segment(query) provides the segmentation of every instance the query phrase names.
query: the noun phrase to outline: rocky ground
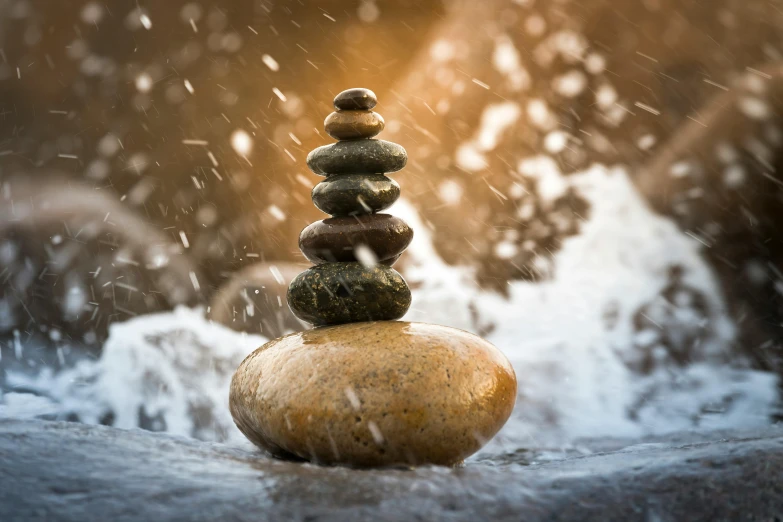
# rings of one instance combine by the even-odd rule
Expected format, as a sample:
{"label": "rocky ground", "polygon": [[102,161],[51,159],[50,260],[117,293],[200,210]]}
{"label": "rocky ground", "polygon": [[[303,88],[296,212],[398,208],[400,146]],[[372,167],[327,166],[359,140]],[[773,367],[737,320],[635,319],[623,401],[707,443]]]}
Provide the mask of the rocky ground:
{"label": "rocky ground", "polygon": [[783,426],[755,431],[718,432],[697,435],[682,433],[641,441],[586,441],[574,450],[537,453],[523,449],[483,460],[470,461],[464,467],[453,469],[440,467],[411,470],[356,471],[284,462],[253,452],[161,434],[59,422],[2,420],[0,428],[0,521],[178,520],[287,520],[312,521],[391,520],[662,521],[779,521],[783,516],[781,481],[783,474]]}

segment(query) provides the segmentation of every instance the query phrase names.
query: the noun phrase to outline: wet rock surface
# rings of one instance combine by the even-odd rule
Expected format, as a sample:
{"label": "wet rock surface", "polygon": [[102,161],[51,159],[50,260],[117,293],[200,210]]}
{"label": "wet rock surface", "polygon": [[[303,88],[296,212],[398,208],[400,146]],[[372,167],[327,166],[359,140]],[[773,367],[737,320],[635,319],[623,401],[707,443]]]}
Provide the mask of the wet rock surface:
{"label": "wet rock surface", "polygon": [[384,210],[391,206],[399,197],[401,188],[397,182],[381,174],[347,174],[345,175],[331,176],[314,187],[312,193],[312,200],[316,207],[325,213],[336,216],[367,214]]}
{"label": "wet rock surface", "polygon": [[330,262],[359,261],[357,249],[365,246],[379,262],[395,259],[408,247],[413,238],[413,231],[402,219],[388,214],[375,214],[367,216],[343,217],[331,218],[313,223],[303,230],[299,239],[299,246],[306,258],[315,264]]}
{"label": "wet rock surface", "polygon": [[684,433],[638,441],[589,441],[579,445],[581,452],[549,452],[560,460],[547,460],[541,452],[522,449],[497,456],[476,458],[462,468],[427,467],[414,470],[359,471],[273,460],[262,453],[137,430],[130,431],[71,423],[9,420],[0,420],[0,521],[15,521],[257,520],[390,521],[394,520],[601,521],[615,520],[706,521],[754,520],[773,521],[783,516],[780,478],[783,473],[783,428],[697,435]]}
{"label": "wet rock surface", "polygon": [[411,301],[411,292],[401,275],[391,268],[381,265],[366,267],[357,262],[337,262],[318,265],[303,272],[292,281],[288,293],[288,302],[291,309],[297,317],[316,326],[363,321],[395,320],[401,318],[409,308]]}
{"label": "wet rock surface", "polygon": [[366,140],[344,141],[319,147],[310,152],[307,157],[307,166],[317,175],[349,174],[374,173],[389,173],[398,171],[405,167],[407,160],[407,154],[404,148],[398,144],[382,140],[370,139]]}

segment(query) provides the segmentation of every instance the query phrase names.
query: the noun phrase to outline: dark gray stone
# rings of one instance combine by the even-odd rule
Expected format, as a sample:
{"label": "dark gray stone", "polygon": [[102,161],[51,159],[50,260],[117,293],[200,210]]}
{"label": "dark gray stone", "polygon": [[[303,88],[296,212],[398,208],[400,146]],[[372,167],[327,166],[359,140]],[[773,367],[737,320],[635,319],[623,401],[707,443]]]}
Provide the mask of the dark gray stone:
{"label": "dark gray stone", "polygon": [[334,107],[338,110],[369,110],[375,107],[377,103],[377,96],[372,90],[364,88],[351,88],[341,92],[333,99]]}
{"label": "dark gray stone", "polygon": [[316,185],[312,192],[312,199],[316,207],[328,214],[335,216],[341,216],[365,214],[379,212],[388,208],[400,197],[400,187],[397,182],[381,174],[347,174],[331,176]]}
{"label": "dark gray stone", "polygon": [[405,167],[407,160],[407,153],[402,146],[388,141],[373,139],[350,141],[343,141],[319,147],[311,151],[307,157],[307,165],[315,174],[328,176],[334,174],[389,173],[398,171]]}
{"label": "dark gray stone", "polygon": [[411,292],[402,276],[392,268],[380,264],[368,268],[357,262],[334,262],[321,264],[306,270],[296,277],[290,284],[287,297],[289,306],[297,317],[316,326],[333,325],[353,322],[395,320],[401,318],[407,311],[411,303]]}
{"label": "dark gray stone", "polygon": [[411,470],[349,470],[274,460],[260,453],[149,432],[59,422],[0,420],[0,519],[4,522],[69,521],[247,521],[270,520],[303,521],[409,521],[413,520],[574,521],[775,521],[783,518],[783,428],[698,436],[680,434],[631,447],[616,441],[594,447],[604,452],[587,455],[563,455],[563,460],[543,461],[535,452],[522,450],[495,457],[476,459],[457,469],[434,467]]}

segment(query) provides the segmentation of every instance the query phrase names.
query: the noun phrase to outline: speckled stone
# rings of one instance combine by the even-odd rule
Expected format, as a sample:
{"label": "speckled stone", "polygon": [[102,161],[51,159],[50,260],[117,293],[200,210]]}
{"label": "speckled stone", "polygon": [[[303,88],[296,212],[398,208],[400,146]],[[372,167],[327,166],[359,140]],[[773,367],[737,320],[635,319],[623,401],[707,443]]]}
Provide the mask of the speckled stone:
{"label": "speckled stone", "polygon": [[341,92],[333,99],[334,107],[338,110],[369,110],[373,108],[377,105],[377,97],[372,90],[364,88],[351,88]]}
{"label": "speckled stone", "polygon": [[400,187],[397,182],[381,174],[346,174],[331,176],[317,184],[312,190],[312,199],[317,208],[326,213],[335,216],[342,216],[373,213],[388,209],[400,196]]}
{"label": "speckled stone", "polygon": [[457,464],[478,450],[496,434],[509,417],[515,404],[517,385],[514,370],[504,355],[491,344],[472,334],[448,327],[395,321],[362,323],[314,329],[274,340],[257,349],[242,362],[232,379],[229,404],[236,425],[255,444],[279,456],[293,456],[319,463],[371,467],[395,465]]}
{"label": "speckled stone", "polygon": [[353,111],[345,111],[333,112],[325,119],[324,126],[326,132],[332,137],[339,140],[347,140],[368,138],[372,138],[381,132],[385,126],[385,122],[382,116],[376,112],[352,110]]}
{"label": "speckled stone", "polygon": [[365,140],[344,141],[316,148],[307,155],[307,165],[315,173],[319,175],[379,173],[387,173],[399,171],[407,164],[407,154],[404,148],[397,144],[383,140],[369,139]]}
{"label": "speckled stone", "polygon": [[331,218],[312,223],[301,232],[299,239],[299,246],[306,258],[315,264],[342,261],[359,261],[355,254],[355,246],[365,245],[373,252],[379,262],[398,257],[409,245],[413,237],[413,231],[402,219],[388,214],[373,214],[369,215]]}
{"label": "speckled stone", "polygon": [[393,269],[380,264],[372,267],[366,267],[357,262],[325,263],[308,269],[297,276],[290,285],[287,296],[289,306],[294,314],[302,320],[317,326],[376,320],[395,320],[401,318],[407,311],[411,302],[410,290],[401,275]]}

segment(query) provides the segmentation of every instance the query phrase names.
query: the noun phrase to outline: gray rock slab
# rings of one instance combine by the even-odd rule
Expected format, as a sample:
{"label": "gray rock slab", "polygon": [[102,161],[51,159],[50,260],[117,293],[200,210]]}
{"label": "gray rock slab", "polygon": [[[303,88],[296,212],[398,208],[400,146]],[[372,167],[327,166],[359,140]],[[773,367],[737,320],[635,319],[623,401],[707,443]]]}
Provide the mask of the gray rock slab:
{"label": "gray rock slab", "polygon": [[543,460],[534,452],[523,450],[475,460],[460,468],[422,468],[414,470],[350,470],[275,460],[260,453],[139,430],[130,431],[74,423],[0,419],[0,521],[235,521],[288,520],[308,521],[477,520],[518,521],[723,521],[746,520],[773,522],[783,520],[783,427],[752,431],[691,435],[682,433],[647,441],[587,442],[601,452],[586,454],[570,452],[561,460]]}

